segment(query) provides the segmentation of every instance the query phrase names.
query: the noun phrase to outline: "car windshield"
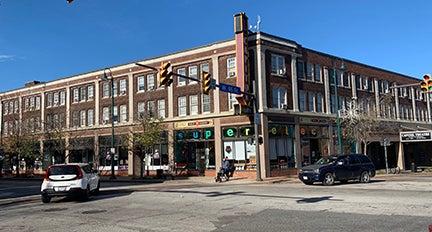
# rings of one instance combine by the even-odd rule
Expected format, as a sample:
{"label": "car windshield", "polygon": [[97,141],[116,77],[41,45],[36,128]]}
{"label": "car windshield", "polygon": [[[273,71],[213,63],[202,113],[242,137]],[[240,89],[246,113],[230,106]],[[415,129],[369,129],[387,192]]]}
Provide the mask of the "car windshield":
{"label": "car windshield", "polygon": [[49,175],[68,175],[72,174],[74,175],[78,175],[78,170],[76,166],[54,166],[49,169]]}
{"label": "car windshield", "polygon": [[332,163],[336,161],[337,160],[337,156],[326,156],[328,157],[323,157],[318,160],[315,164],[318,165],[320,165]]}

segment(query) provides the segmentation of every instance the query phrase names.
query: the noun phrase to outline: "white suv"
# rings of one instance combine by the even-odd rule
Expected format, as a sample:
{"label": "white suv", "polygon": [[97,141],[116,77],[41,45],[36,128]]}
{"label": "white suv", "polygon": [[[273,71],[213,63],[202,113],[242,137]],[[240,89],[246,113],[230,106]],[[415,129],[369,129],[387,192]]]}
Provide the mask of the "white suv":
{"label": "white suv", "polygon": [[67,164],[57,164],[49,166],[45,174],[43,182],[41,186],[42,203],[49,203],[53,196],[79,196],[83,201],[88,200],[91,193],[98,194],[100,186],[100,178],[97,171],[93,170],[90,164],[86,163],[71,163]]}

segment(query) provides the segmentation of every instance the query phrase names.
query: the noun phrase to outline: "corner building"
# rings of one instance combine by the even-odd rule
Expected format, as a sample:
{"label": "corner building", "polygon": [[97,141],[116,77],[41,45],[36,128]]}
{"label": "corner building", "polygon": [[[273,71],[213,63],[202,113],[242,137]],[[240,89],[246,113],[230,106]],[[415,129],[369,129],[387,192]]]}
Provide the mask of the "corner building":
{"label": "corner building", "polygon": [[[242,31],[236,34],[236,38],[162,56],[136,61],[141,64],[158,68],[162,62],[170,62],[172,72],[201,80],[203,71],[209,72],[218,84],[240,86],[242,91],[253,93],[257,100],[258,112],[254,115],[254,109],[242,106],[237,94],[222,91],[218,87],[207,95],[202,94],[201,82],[173,75],[173,82],[169,87],[159,86],[159,77],[157,71],[139,66],[133,62],[109,68],[113,79],[112,89],[110,80],[102,80],[102,75],[108,70],[96,70],[43,83],[37,81],[26,83],[25,87],[1,93],[1,143],[5,144],[18,134],[33,133],[37,138],[33,149],[39,156],[44,169],[53,163],[74,162],[93,162],[105,174],[110,174],[111,124],[114,119],[115,175],[140,176],[141,161],[150,173],[171,166],[185,168],[177,170],[183,174],[214,176],[221,165],[223,157],[228,157],[236,168],[235,176],[256,178],[256,155],[260,154],[260,167],[261,177],[295,175],[302,165],[312,163],[323,155],[341,153],[366,153],[374,162],[378,169],[385,168],[383,147],[380,142],[385,138],[389,140],[388,153],[388,165],[408,169],[411,162],[421,165],[432,166],[432,156],[427,153],[429,143],[421,140],[405,142],[401,138],[401,132],[430,128],[430,111],[429,94],[421,93],[418,79],[305,48],[294,41],[260,32]],[[349,108],[353,102],[363,111],[375,116],[385,125],[380,132],[371,137],[367,152],[362,150],[363,146],[358,142],[346,141],[342,138],[342,151],[338,151],[336,112]],[[140,130],[138,124],[140,116],[147,111],[152,112],[155,116],[163,118],[164,136],[143,161],[127,142],[128,136]],[[262,144],[256,147],[254,123],[259,123],[257,132],[262,139]],[[15,159],[20,159],[19,154],[6,154],[5,162],[13,163]],[[114,97],[114,117],[111,117],[111,93]],[[338,69],[343,60],[347,70]],[[339,109],[335,109],[337,96]]]}

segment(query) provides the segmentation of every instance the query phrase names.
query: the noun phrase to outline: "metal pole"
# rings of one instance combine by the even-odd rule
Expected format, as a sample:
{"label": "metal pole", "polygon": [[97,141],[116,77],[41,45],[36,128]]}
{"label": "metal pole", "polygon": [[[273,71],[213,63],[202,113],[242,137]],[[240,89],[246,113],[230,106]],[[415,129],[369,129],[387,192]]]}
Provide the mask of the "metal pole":
{"label": "metal pole", "polygon": [[259,125],[261,125],[261,120],[260,115],[258,109],[258,103],[256,95],[255,96],[253,99],[254,101],[254,109],[255,107],[254,114],[254,124],[255,142],[255,146],[256,152],[255,150],[256,156],[256,180],[258,181],[262,181],[260,164],[260,160],[259,133]]}
{"label": "metal pole", "polygon": [[111,84],[111,152],[111,174],[110,179],[116,179],[115,175],[114,160],[115,162],[114,156],[116,152],[114,146],[115,142],[114,125],[114,107],[115,109],[114,100],[114,80],[112,74],[111,75],[111,80],[110,78]]}
{"label": "metal pole", "polygon": [[339,105],[338,92],[336,76],[336,72],[335,63],[333,63],[333,77],[334,81],[335,99],[335,108],[336,118],[337,128],[338,146],[338,152],[339,154],[343,154],[342,148],[341,129],[339,113]]}
{"label": "metal pole", "polygon": [[390,173],[389,172],[388,166],[387,153],[387,144],[384,144],[385,159],[386,169],[386,174]]}

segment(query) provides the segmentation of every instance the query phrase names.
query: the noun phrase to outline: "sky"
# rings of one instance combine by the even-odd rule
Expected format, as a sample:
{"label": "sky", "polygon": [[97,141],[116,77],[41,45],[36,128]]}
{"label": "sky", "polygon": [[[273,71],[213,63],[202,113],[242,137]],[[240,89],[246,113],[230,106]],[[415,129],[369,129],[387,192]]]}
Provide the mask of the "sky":
{"label": "sky", "polygon": [[65,0],[0,0],[0,93],[23,87],[25,83],[34,80],[45,82],[176,52],[234,38],[233,15],[244,11],[248,17],[250,25],[257,25],[258,16],[261,20],[260,31],[294,41],[306,48],[420,79],[427,73],[432,73],[432,28],[431,24],[432,1],[428,0],[350,0],[271,0],[267,1],[259,0],[75,0],[70,4]]}

